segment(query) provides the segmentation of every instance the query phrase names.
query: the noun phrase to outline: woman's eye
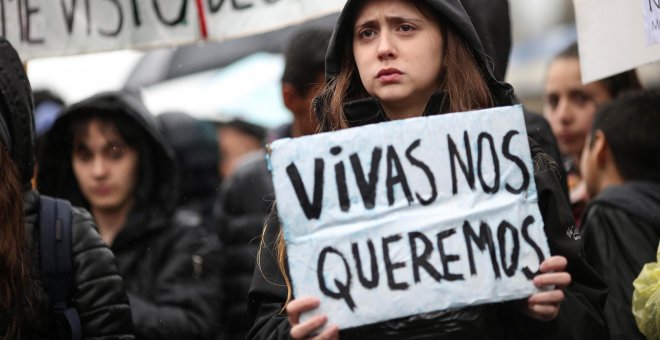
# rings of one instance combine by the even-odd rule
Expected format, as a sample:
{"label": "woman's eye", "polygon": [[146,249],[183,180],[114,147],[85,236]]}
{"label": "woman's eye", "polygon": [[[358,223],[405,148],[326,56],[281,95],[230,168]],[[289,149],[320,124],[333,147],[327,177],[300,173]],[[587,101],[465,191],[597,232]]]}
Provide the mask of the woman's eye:
{"label": "woman's eye", "polygon": [[414,30],[414,27],[412,25],[404,24],[402,25],[401,25],[399,29],[404,32],[409,32]]}
{"label": "woman's eye", "polygon": [[360,38],[369,38],[374,36],[375,35],[375,31],[370,29],[364,29],[360,31],[358,35],[359,35]]}
{"label": "woman's eye", "polygon": [[113,159],[121,159],[124,153],[124,149],[120,147],[115,146],[110,149],[108,153],[109,157]]}

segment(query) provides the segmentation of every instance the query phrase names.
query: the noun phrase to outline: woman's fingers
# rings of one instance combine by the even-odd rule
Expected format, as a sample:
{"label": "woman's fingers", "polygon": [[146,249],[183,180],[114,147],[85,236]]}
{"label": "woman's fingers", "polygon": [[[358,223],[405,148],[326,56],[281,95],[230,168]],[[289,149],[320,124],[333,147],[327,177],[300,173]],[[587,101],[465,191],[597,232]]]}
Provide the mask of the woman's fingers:
{"label": "woman's fingers", "polygon": [[571,277],[569,273],[565,272],[560,272],[558,273],[549,273],[545,274],[537,275],[533,280],[534,285],[538,288],[542,288],[548,286],[554,286],[557,288],[562,289],[568,286],[571,282]]}
{"label": "woman's fingers", "polygon": [[[327,317],[324,315],[317,315],[302,323],[296,325],[291,328],[290,334],[293,339],[304,339],[308,337],[312,333],[324,325],[327,321]],[[326,333],[324,331],[322,334]]]}
{"label": "woman's fingers", "polygon": [[541,263],[540,267],[540,271],[544,273],[553,272],[559,272],[564,271],[567,265],[567,259],[562,256],[553,256],[546,259]]}
{"label": "woman's fingers", "polygon": [[559,306],[564,299],[564,291],[557,289],[551,291],[545,292],[541,292],[533,295],[528,298],[528,305],[552,305]]}
{"label": "woman's fingers", "polygon": [[319,299],[312,297],[302,297],[293,300],[288,303],[286,307],[287,314],[289,322],[292,327],[298,324],[300,315],[302,313],[319,307],[320,303]]}
{"label": "woman's fingers", "polygon": [[528,314],[532,317],[539,320],[544,321],[550,321],[557,317],[559,310],[559,306],[549,305],[528,305]]}
{"label": "woman's fingers", "polygon": [[339,330],[337,326],[336,325],[332,325],[327,327],[322,333],[312,339],[319,340],[338,340],[339,338]]}

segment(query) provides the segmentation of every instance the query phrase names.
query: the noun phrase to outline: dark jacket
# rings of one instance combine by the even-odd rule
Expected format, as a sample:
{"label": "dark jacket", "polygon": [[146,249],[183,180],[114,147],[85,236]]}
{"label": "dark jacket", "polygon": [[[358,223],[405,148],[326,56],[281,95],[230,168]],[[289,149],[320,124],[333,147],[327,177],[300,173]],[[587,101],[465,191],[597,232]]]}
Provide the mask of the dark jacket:
{"label": "dark jacket", "polygon": [[251,326],[247,310],[247,297],[254,270],[256,257],[258,251],[260,236],[269,211],[274,201],[274,193],[272,181],[267,166],[264,152],[259,151],[248,155],[231,177],[224,181],[219,194],[215,209],[215,224],[218,235],[223,245],[223,268],[225,305],[225,312],[223,319],[223,327],[228,339],[244,339]]}
{"label": "dark jacket", "polygon": [[[23,208],[24,222],[28,239],[30,259],[30,276],[32,280],[32,287],[26,288],[35,292],[31,310],[28,314],[34,315],[32,319],[19,325],[20,339],[46,339],[53,338],[54,319],[50,298],[46,292],[40,268],[38,217],[39,209],[39,196],[37,192],[30,189],[35,157],[34,152],[35,132],[31,88],[23,66],[15,50],[4,38],[0,38],[0,117],[3,127],[0,131],[0,147],[7,148],[18,170],[23,190]],[[79,314],[83,339],[133,339],[133,328],[128,300],[121,278],[118,274],[115,258],[98,234],[96,227],[88,212],[78,208],[73,208],[72,231],[72,244],[73,280],[72,295],[73,305]],[[0,338],[4,338],[7,332],[7,318],[14,315],[7,315],[7,311],[0,311]],[[4,174],[0,174],[4,182]]]}
{"label": "dark jacket", "polygon": [[643,335],[638,331],[632,311],[631,303],[633,291],[632,283],[639,274],[645,263],[655,262],[658,243],[660,239],[660,185],[655,183],[630,181],[620,185],[609,187],[596,196],[590,203],[584,216],[583,233],[585,245],[585,254],[588,261],[603,278],[609,287],[609,292],[604,311],[612,339],[644,339]]}
{"label": "dark jacket", "polygon": [[113,241],[111,248],[117,258],[119,271],[126,284],[137,334],[140,339],[210,339],[217,329],[219,308],[220,278],[217,264],[219,245],[214,235],[207,234],[205,229],[176,223],[172,218],[173,207],[176,200],[176,166],[172,152],[157,130],[151,116],[138,98],[126,93],[103,93],[74,105],[63,112],[49,133],[43,156],[40,162],[42,175],[39,182],[42,192],[57,196],[62,196],[74,202],[88,206],[79,189],[70,165],[72,146],[71,125],[82,116],[94,112],[106,112],[124,117],[140,128],[142,140],[138,142],[139,171],[135,196],[135,205],[129,214],[125,225]]}
{"label": "dark jacket", "polygon": [[[107,246],[101,239],[91,216],[87,211],[73,207],[72,238],[72,251],[75,285],[72,291],[73,297],[73,305],[80,316],[82,339],[134,339],[130,308],[122,280],[118,273],[115,257]],[[37,319],[21,326],[21,339],[51,339],[55,320],[51,314],[50,299],[41,278],[34,281],[36,296],[35,305],[38,311]],[[39,266],[39,239],[38,228],[39,196],[36,191],[27,191],[24,195],[24,222],[32,241],[31,253],[32,257],[31,275],[36,279],[41,277]],[[0,321],[0,337],[5,334],[6,326]]]}
{"label": "dark jacket", "polygon": [[[568,261],[567,271],[572,275],[573,281],[565,291],[566,298],[562,304],[558,318],[550,322],[536,321],[519,312],[520,304],[525,301],[477,306],[456,311],[429,313],[341,331],[341,338],[370,339],[436,339],[440,338],[463,339],[505,339],[509,338],[550,339],[603,339],[608,337],[602,314],[602,307],[606,292],[605,286],[582,256],[582,243],[579,239],[571,213],[558,180],[558,164],[540,149],[535,142],[530,140],[535,167],[535,178],[539,200],[539,207],[543,217],[551,253],[565,256]],[[261,250],[260,267],[256,268],[249,297],[249,310],[255,322],[248,339],[288,339],[290,328],[285,314],[281,312],[287,296],[286,285],[278,269],[275,250],[279,228],[275,219],[271,219],[263,241],[265,246]],[[442,17],[452,24],[468,44],[486,80],[496,105],[510,105],[514,102],[512,86],[499,81],[494,76],[480,40],[467,14],[459,1],[427,0],[428,4]],[[343,55],[342,44],[351,40],[352,30],[351,21],[360,0],[348,0],[341,14],[331,41],[326,60],[326,82],[331,81],[340,70],[339,63]],[[376,98],[367,98],[344,104],[345,114],[351,127],[379,122],[387,120]],[[443,92],[438,92],[429,100],[424,115],[441,112],[446,98]],[[316,101],[317,112],[323,112],[319,108],[326,104],[321,101]]]}

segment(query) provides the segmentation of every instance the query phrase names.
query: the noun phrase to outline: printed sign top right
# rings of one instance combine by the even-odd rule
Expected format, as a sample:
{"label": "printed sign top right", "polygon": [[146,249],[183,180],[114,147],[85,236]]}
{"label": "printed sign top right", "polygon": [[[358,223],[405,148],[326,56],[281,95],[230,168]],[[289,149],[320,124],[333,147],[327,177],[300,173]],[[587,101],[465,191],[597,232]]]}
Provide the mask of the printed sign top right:
{"label": "printed sign top right", "polygon": [[643,0],[644,28],[646,32],[647,40],[647,45],[652,45],[660,43],[660,0]]}

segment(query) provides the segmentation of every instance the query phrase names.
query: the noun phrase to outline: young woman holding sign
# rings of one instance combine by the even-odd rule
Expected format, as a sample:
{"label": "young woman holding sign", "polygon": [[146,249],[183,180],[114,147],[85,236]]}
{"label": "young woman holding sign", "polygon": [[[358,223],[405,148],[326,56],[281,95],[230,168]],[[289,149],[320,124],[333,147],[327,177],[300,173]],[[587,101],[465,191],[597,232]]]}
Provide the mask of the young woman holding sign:
{"label": "young woman holding sign", "polygon": [[[316,101],[316,111],[324,132],[390,120],[511,105],[513,90],[509,84],[498,82],[494,77],[486,54],[466,12],[458,1],[438,0],[349,0],[340,15],[326,59],[326,84]],[[333,338],[384,339],[468,338],[483,339],[524,338],[599,339],[608,337],[600,312],[605,288],[580,255],[581,242],[566,235],[574,229],[574,222],[554,173],[557,165],[531,141],[536,170],[536,181],[540,207],[553,256],[542,262],[539,275],[532,282],[544,291],[522,301],[478,306],[452,311],[431,313],[339,331],[336,326],[326,325],[327,315],[318,315],[301,323],[300,314],[319,307],[319,300],[314,297],[293,297],[287,273],[286,258],[282,236],[274,222],[266,228],[249,298],[249,310],[256,319],[248,339],[329,339]]]}

